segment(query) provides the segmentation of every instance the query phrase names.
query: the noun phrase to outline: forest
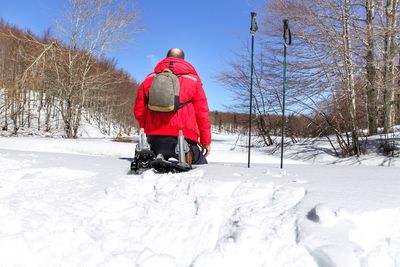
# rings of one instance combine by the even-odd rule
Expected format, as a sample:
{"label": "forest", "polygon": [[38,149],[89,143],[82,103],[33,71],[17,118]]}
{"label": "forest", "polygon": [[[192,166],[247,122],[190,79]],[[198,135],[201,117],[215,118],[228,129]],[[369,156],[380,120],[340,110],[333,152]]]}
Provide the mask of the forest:
{"label": "forest", "polygon": [[[288,19],[293,38],[292,45],[286,45],[288,55],[287,64],[287,106],[289,113],[302,125],[301,129],[310,128],[307,132],[315,136],[334,136],[340,147],[342,156],[359,155],[364,151],[362,144],[371,135],[382,134],[385,143],[390,144],[391,135],[400,123],[399,40],[399,0],[308,0],[302,1],[290,0],[284,1],[272,0],[267,2],[258,17],[261,26],[255,37],[258,41],[255,49],[254,68],[255,79],[253,92],[255,120],[258,134],[267,140],[266,145],[270,143],[269,138],[275,123],[274,115],[279,115],[282,111],[282,73],[284,41],[282,37],[283,29],[282,19]],[[238,53],[237,60],[233,60],[228,68],[219,75],[220,82],[229,87],[237,98],[233,109],[238,112],[244,112],[249,109],[249,100],[250,46],[242,53]],[[295,136],[302,136],[301,132],[296,128]],[[385,148],[388,152],[394,148],[389,145]],[[289,115],[285,121],[291,120]]]}
{"label": "forest", "polygon": [[65,138],[76,138],[83,119],[97,126],[106,133],[110,133],[111,128],[117,128],[120,133],[131,133],[134,124],[131,112],[137,83],[134,78],[123,70],[117,68],[114,60],[107,59],[106,54],[112,50],[112,45],[128,38],[133,32],[128,26],[135,22],[137,15],[136,11],[129,9],[127,3],[121,0],[117,6],[109,1],[72,1],[70,9],[59,22],[57,31],[61,37],[57,38],[52,35],[50,29],[41,37],[36,36],[29,30],[22,30],[8,24],[5,20],[0,20],[0,126],[3,131],[11,131],[14,135],[23,128],[33,128],[39,131],[50,132],[59,128],[63,130]]}

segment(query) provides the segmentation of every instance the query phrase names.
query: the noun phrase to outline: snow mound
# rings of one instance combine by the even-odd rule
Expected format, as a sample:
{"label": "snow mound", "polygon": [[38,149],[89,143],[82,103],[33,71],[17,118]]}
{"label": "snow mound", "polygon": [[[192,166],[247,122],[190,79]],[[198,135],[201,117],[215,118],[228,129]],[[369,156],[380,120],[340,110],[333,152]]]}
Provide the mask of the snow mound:
{"label": "snow mound", "polygon": [[319,227],[312,227],[302,224],[305,228],[301,236],[302,243],[304,243],[319,266],[324,266],[331,267],[335,266],[352,267],[359,266],[366,267],[399,266],[400,260],[400,208],[391,208],[374,211],[360,212],[351,212],[341,209],[333,212],[326,204],[318,204],[307,214],[307,218],[313,222],[319,224]]}
{"label": "snow mound", "polygon": [[316,206],[307,214],[307,218],[315,222],[320,223],[327,226],[331,226],[337,223],[337,217],[336,213],[331,210],[327,205],[323,204],[320,204]]}
{"label": "snow mound", "polygon": [[[290,212],[303,198],[305,191],[301,188],[288,188],[278,187],[271,183],[260,184],[247,181],[218,181],[211,178],[204,179],[204,171],[200,169],[186,174],[169,174],[161,175],[155,174],[151,171],[146,172],[138,179],[127,179],[121,188],[108,188],[107,192],[115,197],[129,198],[137,206],[129,208],[130,212],[141,218],[141,222],[136,222],[134,235],[143,236],[140,255],[147,254],[145,259],[137,262],[138,266],[164,266],[168,264],[175,266],[258,266],[267,262],[283,262],[291,260],[283,255],[276,257],[278,250],[283,249],[295,251],[300,263],[308,263],[309,259],[308,253],[300,246],[296,246],[295,219]],[[162,259],[166,259],[165,264],[161,264]],[[109,209],[114,210],[116,206]]]}

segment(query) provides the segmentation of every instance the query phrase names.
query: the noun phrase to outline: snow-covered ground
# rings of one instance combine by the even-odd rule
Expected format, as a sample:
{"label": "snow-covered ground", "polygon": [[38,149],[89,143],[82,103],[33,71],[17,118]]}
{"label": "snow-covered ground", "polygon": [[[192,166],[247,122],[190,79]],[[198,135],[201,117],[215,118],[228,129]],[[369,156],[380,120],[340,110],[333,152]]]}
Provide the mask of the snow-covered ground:
{"label": "snow-covered ground", "polygon": [[251,153],[252,167],[247,169],[247,151],[236,144],[234,136],[215,135],[209,165],[197,167],[188,173],[174,174],[156,174],[151,170],[137,176],[127,174],[134,147],[134,143],[117,143],[104,139],[83,139],[73,140],[42,138],[0,138],[0,266],[115,266],[160,267],[177,266],[182,267],[243,266],[356,267],[384,267],[400,266],[400,158],[386,158],[376,155],[340,160],[321,152],[321,144],[311,143],[292,147],[287,151],[284,168],[279,168],[279,155],[271,156],[255,149]]}

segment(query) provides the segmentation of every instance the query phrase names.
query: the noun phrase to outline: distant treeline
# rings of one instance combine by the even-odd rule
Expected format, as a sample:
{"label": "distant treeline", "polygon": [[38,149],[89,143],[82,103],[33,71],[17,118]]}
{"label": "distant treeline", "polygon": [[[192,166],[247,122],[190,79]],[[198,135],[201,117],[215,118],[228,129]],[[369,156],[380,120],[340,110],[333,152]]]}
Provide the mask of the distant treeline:
{"label": "distant treeline", "polygon": [[[229,112],[211,111],[210,116],[214,131],[220,133],[231,133],[248,134],[249,120],[249,114],[233,112]],[[279,115],[256,115],[252,114],[252,133],[255,135],[260,136],[263,140],[264,145],[272,145],[275,141],[276,137],[281,137],[282,117]],[[308,118],[303,115],[296,115],[292,114],[285,117],[285,134],[295,142],[297,138],[316,137],[321,135],[321,129],[319,129],[318,125],[310,123],[310,118]],[[325,133],[329,135],[334,133]]]}

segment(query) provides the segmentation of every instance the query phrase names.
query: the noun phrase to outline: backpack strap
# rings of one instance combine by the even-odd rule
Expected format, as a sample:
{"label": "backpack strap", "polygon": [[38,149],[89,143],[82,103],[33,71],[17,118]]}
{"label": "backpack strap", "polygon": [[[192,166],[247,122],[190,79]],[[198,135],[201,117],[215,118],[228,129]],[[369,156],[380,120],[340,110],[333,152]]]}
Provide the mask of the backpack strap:
{"label": "backpack strap", "polygon": [[[168,72],[173,74],[173,72],[170,68],[166,68],[161,72]],[[177,74],[177,76],[178,76],[178,75]]]}
{"label": "backpack strap", "polygon": [[176,108],[179,109],[191,103],[193,101],[191,100],[188,101],[183,103],[179,103],[178,107]]}

